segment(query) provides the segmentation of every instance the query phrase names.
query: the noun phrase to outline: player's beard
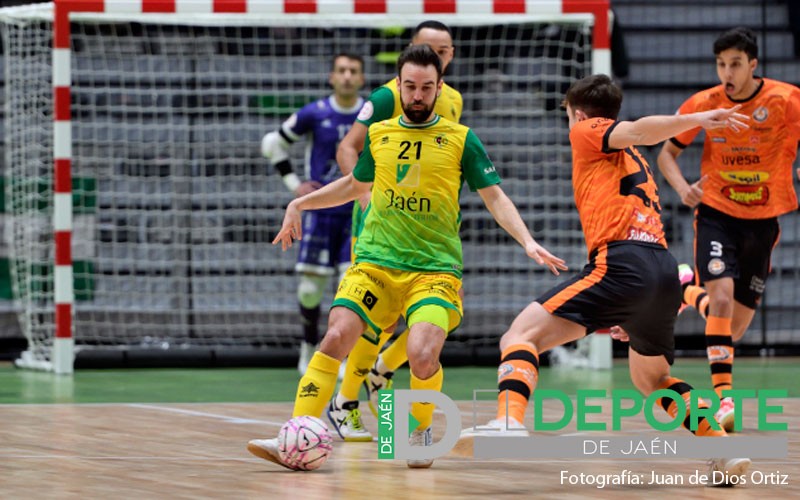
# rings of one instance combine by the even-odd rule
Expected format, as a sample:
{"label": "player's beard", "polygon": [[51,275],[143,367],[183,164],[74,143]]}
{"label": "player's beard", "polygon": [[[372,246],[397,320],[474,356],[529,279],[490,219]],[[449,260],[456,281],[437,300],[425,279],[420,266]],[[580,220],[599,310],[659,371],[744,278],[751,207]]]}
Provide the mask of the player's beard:
{"label": "player's beard", "polygon": [[[411,123],[420,124],[425,122],[430,118],[438,98],[438,95],[429,106],[427,106],[420,102],[403,103],[403,109],[405,116],[409,119]],[[415,108],[412,106],[422,104],[423,104],[422,108]]]}

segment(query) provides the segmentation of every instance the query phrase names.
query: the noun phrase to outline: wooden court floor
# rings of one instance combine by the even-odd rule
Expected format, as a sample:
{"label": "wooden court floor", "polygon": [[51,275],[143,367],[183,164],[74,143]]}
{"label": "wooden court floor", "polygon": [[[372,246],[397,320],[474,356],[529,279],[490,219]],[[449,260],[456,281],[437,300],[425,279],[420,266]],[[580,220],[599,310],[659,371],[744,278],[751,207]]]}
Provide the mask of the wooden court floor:
{"label": "wooden court floor", "polygon": [[[784,404],[783,415],[774,420],[788,422],[789,432],[768,434],[788,438],[789,457],[754,460],[750,471],[786,474],[789,485],[748,485],[725,489],[691,485],[627,485],[623,486],[561,485],[561,472],[593,474],[620,474],[624,470],[650,477],[651,472],[688,476],[698,470],[705,473],[706,463],[700,459],[570,460],[542,460],[518,462],[505,460],[478,460],[450,457],[438,458],[430,470],[409,470],[402,461],[377,460],[377,443],[335,443],[333,456],[321,470],[308,473],[289,471],[249,455],[244,446],[250,438],[274,436],[292,409],[288,403],[109,404],[0,405],[0,497],[18,499],[105,498],[302,498],[377,498],[381,499],[476,498],[682,498],[759,499],[800,498],[800,398],[775,400]],[[745,402],[743,435],[758,435],[754,399]],[[622,432],[639,435],[650,432],[643,417],[634,417]],[[472,403],[460,402],[463,424],[471,425]],[[365,407],[365,422],[373,434],[376,429],[376,421]],[[488,417],[490,403],[478,408],[481,423]],[[437,413],[433,427],[442,429],[444,417]]]}

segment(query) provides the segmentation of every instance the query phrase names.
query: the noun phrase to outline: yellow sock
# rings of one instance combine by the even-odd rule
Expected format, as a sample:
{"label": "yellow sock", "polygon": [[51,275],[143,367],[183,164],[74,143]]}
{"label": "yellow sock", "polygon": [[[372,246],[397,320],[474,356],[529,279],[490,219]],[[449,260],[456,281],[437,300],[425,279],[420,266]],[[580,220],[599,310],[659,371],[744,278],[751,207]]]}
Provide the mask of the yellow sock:
{"label": "yellow sock", "polygon": [[[430,390],[441,391],[443,383],[443,369],[440,364],[439,369],[429,378],[424,380],[417,378],[412,372],[410,379],[410,388],[413,390]],[[414,417],[421,424],[416,428],[423,430],[431,426],[432,422],[435,405],[428,403],[413,402],[411,412]]]}
{"label": "yellow sock", "polygon": [[317,350],[309,362],[306,373],[299,382],[294,405],[293,417],[308,415],[320,418],[322,413],[332,396],[337,382],[339,366],[341,362]]}
{"label": "yellow sock", "polygon": [[376,345],[362,337],[357,342],[353,349],[348,356],[345,373],[338,393],[347,400],[352,401],[358,400],[359,391],[367,374],[368,374],[378,356],[380,345]]}
{"label": "yellow sock", "polygon": [[409,329],[406,329],[395,341],[380,354],[383,363],[390,371],[394,372],[408,360],[407,353],[407,345]]}

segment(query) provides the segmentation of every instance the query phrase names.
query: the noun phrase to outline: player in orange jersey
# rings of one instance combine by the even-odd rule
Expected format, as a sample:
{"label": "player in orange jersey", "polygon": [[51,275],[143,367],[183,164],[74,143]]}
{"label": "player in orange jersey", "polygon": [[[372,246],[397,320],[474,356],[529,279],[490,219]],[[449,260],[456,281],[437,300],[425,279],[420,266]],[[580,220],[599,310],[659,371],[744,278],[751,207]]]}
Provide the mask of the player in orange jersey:
{"label": "player in orange jersey", "polygon": [[779,235],[778,216],[797,209],[798,203],[792,180],[792,168],[800,138],[800,89],[792,85],[754,75],[758,64],[756,36],[750,29],[736,27],[717,38],[713,47],[720,84],[691,96],[678,110],[679,115],[740,104],[740,112],[752,118],[748,134],[737,134],[723,128],[706,133],[701,164],[701,179],[691,184],[683,176],[676,160],[699,132],[699,127],[676,135],[664,145],[658,159],[659,168],[684,204],[695,208],[695,279],[688,265],[682,273],[684,302],[695,307],[707,321],[705,331],[708,357],[714,389],[722,400],[717,417],[729,431],[733,429],[734,406],[730,397],[722,398],[722,391],[732,389],[733,343],[742,337],[752,320],[763,293],[770,266],[770,257]]}
{"label": "player in orange jersey", "polygon": [[[539,354],[555,347],[578,339],[598,329],[619,325],[628,333],[630,374],[634,385],[646,396],[659,389],[672,389],[688,401],[692,386],[670,375],[674,346],[673,326],[680,301],[680,287],[676,262],[667,249],[661,217],[658,190],[649,165],[633,145],[656,143],[698,126],[711,130],[747,128],[745,116],[736,113],[738,106],[684,115],[644,117],[634,122],[616,120],[622,100],[622,92],[606,75],[594,75],[573,83],[567,92],[564,102],[569,122],[573,161],[572,178],[575,200],[589,253],[589,262],[578,275],[548,291],[520,313],[500,341],[501,363],[498,369],[498,416],[487,425],[499,430],[490,435],[527,435],[523,421],[529,398],[537,383]],[[750,466],[749,458],[714,459],[712,469],[740,475]],[[465,430],[456,446],[456,453],[469,454],[477,431]],[[698,435],[725,436],[725,430],[715,430],[706,418],[702,416],[696,431]],[[663,397],[659,402],[674,418],[677,414],[677,403]]]}

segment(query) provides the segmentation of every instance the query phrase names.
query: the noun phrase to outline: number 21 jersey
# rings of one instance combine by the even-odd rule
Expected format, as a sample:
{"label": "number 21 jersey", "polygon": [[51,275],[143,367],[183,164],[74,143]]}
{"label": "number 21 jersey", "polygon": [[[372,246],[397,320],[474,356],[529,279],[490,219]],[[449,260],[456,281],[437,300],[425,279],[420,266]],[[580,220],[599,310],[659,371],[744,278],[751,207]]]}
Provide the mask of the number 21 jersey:
{"label": "number 21 jersey", "polygon": [[373,182],[370,204],[365,215],[363,228],[355,247],[356,262],[369,262],[391,268],[420,272],[447,272],[461,278],[462,252],[459,230],[461,219],[459,201],[461,189],[465,180],[472,191],[500,183],[500,179],[481,142],[469,128],[434,115],[435,119],[423,124],[408,124],[401,116],[370,125],[364,150],[353,172],[354,177],[361,182]]}
{"label": "number 21 jersey", "polygon": [[572,151],[573,173],[572,177],[575,200],[589,253],[602,245],[617,241],[639,241],[667,246],[660,214],[661,210],[657,187],[649,165],[635,147],[629,147],[622,150],[611,149],[608,144],[610,134],[618,122],[607,118],[589,118],[575,124],[570,132]]}

